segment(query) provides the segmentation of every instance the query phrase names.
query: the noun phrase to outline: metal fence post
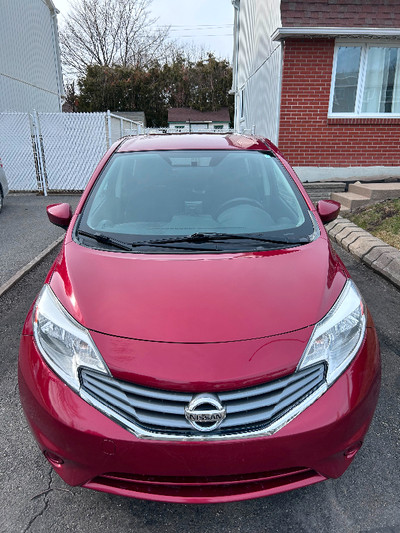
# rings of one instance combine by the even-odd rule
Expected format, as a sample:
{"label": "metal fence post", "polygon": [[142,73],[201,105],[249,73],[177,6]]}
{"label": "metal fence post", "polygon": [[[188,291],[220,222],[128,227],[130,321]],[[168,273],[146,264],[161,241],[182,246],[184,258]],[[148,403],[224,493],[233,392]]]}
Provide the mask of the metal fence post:
{"label": "metal fence post", "polygon": [[43,146],[40,130],[39,118],[38,113],[34,110],[32,114],[32,124],[34,145],[34,149],[36,149],[37,165],[37,179],[39,186],[39,190],[42,186],[44,196],[47,196],[47,191],[46,174],[44,161],[44,157]]}
{"label": "metal fence post", "polygon": [[110,148],[112,144],[112,140],[111,121],[111,114],[109,109],[106,116],[108,131],[108,148]]}

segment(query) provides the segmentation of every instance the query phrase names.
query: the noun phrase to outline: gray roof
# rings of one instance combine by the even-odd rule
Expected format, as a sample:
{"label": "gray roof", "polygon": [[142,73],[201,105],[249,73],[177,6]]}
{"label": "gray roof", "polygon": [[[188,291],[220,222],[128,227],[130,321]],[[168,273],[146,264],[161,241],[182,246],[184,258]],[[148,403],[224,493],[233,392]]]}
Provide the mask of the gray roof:
{"label": "gray roof", "polygon": [[207,111],[203,112],[189,108],[170,108],[168,111],[168,122],[228,122],[229,124],[230,120],[229,111],[227,107],[223,107],[217,111]]}

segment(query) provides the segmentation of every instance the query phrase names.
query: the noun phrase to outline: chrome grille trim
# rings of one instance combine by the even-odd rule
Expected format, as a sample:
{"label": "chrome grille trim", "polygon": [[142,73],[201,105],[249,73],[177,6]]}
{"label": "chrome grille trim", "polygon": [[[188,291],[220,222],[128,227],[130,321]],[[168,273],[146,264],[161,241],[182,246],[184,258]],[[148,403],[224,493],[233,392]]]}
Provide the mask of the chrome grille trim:
{"label": "chrome grille trim", "polygon": [[303,369],[283,378],[261,385],[233,391],[219,392],[218,396],[226,411],[226,417],[218,429],[206,434],[193,429],[186,419],[184,410],[195,394],[153,389],[118,380],[85,368],[80,369],[81,386],[80,394],[83,399],[134,434],[138,437],[159,440],[221,440],[251,437],[273,434],[308,407],[328,389],[325,379],[326,369],[324,362]]}

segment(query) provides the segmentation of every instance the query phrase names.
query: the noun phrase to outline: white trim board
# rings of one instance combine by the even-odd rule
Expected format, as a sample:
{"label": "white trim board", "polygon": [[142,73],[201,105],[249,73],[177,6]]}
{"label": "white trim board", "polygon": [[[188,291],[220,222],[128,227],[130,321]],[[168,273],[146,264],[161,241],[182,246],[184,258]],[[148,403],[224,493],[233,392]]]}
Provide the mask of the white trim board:
{"label": "white trim board", "polygon": [[357,167],[340,167],[294,166],[294,169],[301,181],[310,181],[308,182],[331,180],[351,180],[355,179],[364,181],[382,179],[393,177],[394,178],[400,178],[400,166],[393,166],[389,167],[381,166]]}

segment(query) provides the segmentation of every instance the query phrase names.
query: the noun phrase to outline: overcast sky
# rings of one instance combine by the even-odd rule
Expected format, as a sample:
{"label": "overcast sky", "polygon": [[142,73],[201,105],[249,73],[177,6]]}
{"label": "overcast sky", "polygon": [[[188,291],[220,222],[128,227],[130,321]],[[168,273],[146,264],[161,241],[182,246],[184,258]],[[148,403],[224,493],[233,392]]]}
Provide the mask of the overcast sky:
{"label": "overcast sky", "polygon": [[[159,18],[157,24],[171,26],[170,36],[183,44],[193,43],[198,46],[203,46],[205,50],[214,52],[217,57],[224,58],[231,60],[233,45],[232,37],[233,21],[233,8],[231,0],[153,0],[152,7],[152,15]],[[60,26],[62,26],[62,18],[68,11],[70,0],[53,0],[54,4],[61,13],[58,17]]]}

